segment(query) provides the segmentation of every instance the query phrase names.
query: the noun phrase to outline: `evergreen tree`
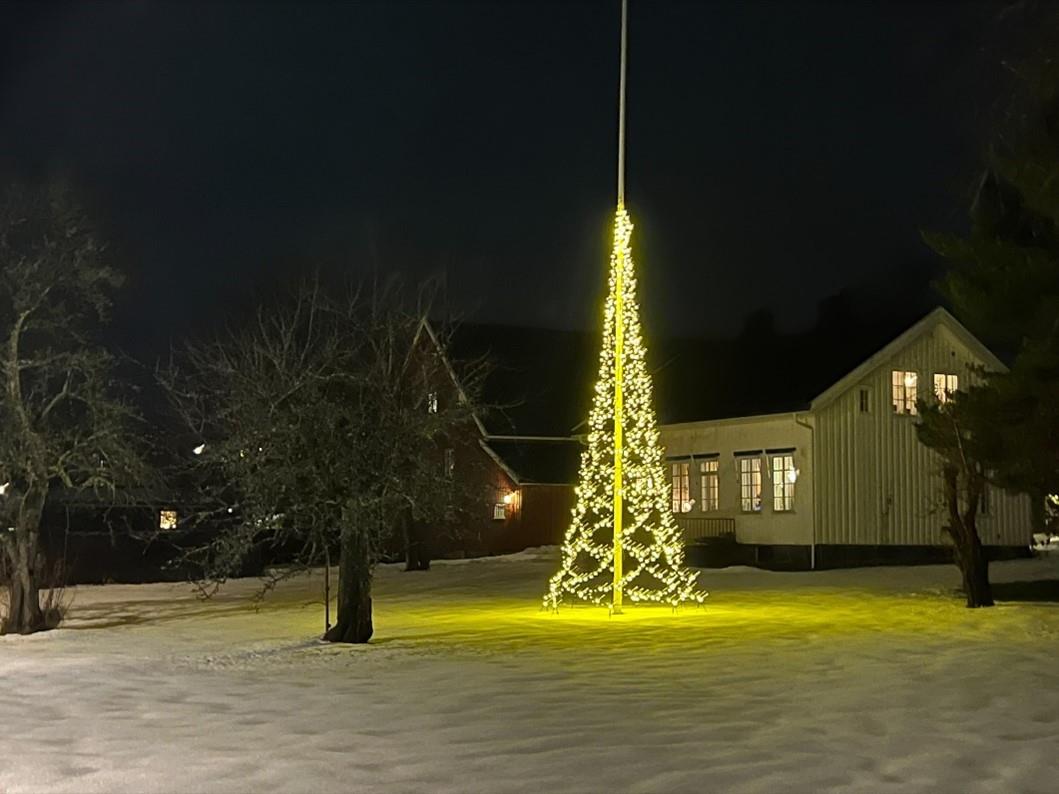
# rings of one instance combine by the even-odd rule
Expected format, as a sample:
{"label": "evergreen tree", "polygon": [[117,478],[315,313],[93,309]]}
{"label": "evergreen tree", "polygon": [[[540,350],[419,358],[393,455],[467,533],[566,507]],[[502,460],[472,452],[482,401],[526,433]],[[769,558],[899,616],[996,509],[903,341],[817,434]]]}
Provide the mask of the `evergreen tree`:
{"label": "evergreen tree", "polygon": [[1059,492],[1059,65],[1050,57],[1041,57],[1014,70],[1020,82],[1007,123],[1002,127],[973,202],[968,236],[926,235],[927,242],[948,259],[950,267],[940,286],[962,321],[993,344],[1008,352],[1013,361],[1009,373],[989,373],[983,388],[989,389],[994,415],[977,412],[964,418],[966,431],[973,434],[987,433],[1001,416],[1006,426],[990,477],[999,485],[1031,496],[1037,528],[1041,526],[1046,495]]}

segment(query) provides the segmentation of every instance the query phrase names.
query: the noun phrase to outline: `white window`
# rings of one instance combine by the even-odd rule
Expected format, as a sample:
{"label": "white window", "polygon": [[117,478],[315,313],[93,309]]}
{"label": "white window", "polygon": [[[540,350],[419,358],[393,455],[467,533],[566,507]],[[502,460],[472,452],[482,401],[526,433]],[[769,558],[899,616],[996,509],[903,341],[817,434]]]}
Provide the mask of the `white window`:
{"label": "white window", "polygon": [[701,510],[707,512],[719,510],[719,472],[718,467],[719,461],[715,459],[700,461],[700,488]]}
{"label": "white window", "polygon": [[493,520],[506,520],[506,504],[502,502],[499,502],[494,505]]}
{"label": "white window", "polygon": [[772,456],[773,511],[778,512],[785,512],[793,510],[795,485],[798,477],[798,472],[794,465],[793,454],[782,454]]}
{"label": "white window", "polygon": [[672,464],[672,512],[677,513],[685,513],[690,511],[692,507],[690,491],[690,464],[686,462],[677,462]]}
{"label": "white window", "polygon": [[427,396],[427,409],[428,413],[435,414],[438,412],[438,393],[435,391],[431,391]]}
{"label": "white window", "polygon": [[893,408],[896,413],[913,415],[917,414],[916,403],[918,396],[918,373],[913,371],[900,371],[894,370],[892,374],[892,390]]}
{"label": "white window", "polygon": [[453,478],[455,469],[455,450],[451,448],[446,448],[444,452],[444,467],[443,469],[445,477],[450,479]]}
{"label": "white window", "polygon": [[739,464],[741,508],[744,512],[760,512],[762,508],[762,480],[761,459],[757,457],[738,458]]}
{"label": "white window", "polygon": [[952,394],[958,390],[959,386],[959,380],[957,374],[936,373],[934,376],[934,393],[940,403],[944,404],[949,400]]}
{"label": "white window", "polygon": [[178,514],[176,510],[172,509],[162,509],[159,513],[159,529],[164,530],[175,530],[178,525]]}

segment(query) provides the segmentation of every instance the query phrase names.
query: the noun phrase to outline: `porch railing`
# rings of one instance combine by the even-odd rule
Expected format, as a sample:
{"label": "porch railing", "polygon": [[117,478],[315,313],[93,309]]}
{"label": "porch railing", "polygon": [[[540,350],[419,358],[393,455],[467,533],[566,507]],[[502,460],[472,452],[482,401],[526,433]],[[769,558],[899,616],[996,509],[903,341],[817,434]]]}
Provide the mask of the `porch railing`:
{"label": "porch railing", "polygon": [[735,534],[735,519],[730,517],[690,517],[677,515],[677,522],[683,533],[684,543],[692,543],[710,538],[718,538]]}

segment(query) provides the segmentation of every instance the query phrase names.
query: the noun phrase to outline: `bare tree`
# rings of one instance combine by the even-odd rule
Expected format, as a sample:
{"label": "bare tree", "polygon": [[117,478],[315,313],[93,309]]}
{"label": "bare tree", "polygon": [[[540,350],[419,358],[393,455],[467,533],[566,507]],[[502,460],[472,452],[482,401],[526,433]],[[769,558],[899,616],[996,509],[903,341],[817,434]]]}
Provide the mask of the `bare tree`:
{"label": "bare tree", "polygon": [[199,452],[191,457],[203,494],[213,505],[201,518],[233,517],[199,553],[213,582],[233,574],[249,551],[262,546],[288,554],[302,566],[328,564],[335,549],[339,557],[338,619],[324,638],[341,642],[367,642],[373,634],[371,588],[374,567],[386,542],[404,521],[442,521],[452,508],[453,480],[445,474],[447,438],[472,428],[474,369],[455,400],[432,402],[440,384],[453,382],[440,340],[428,326],[429,300],[408,301],[395,283],[333,297],[312,282],[279,307],[260,307],[252,323],[209,344],[190,347],[179,368],[172,368],[162,376]]}
{"label": "bare tree", "polygon": [[45,570],[41,546],[41,516],[50,493],[57,487],[115,493],[121,486],[141,481],[147,469],[136,442],[136,412],[115,393],[114,359],[95,339],[95,333],[107,319],[112,293],[122,282],[118,273],[106,264],[102,248],[83,215],[62,188],[30,189],[11,187],[0,202],[0,333],[4,339],[0,365],[3,381],[0,397],[0,550],[7,568],[8,613],[0,630],[9,633],[29,633],[53,626],[58,616],[45,614],[39,597]]}

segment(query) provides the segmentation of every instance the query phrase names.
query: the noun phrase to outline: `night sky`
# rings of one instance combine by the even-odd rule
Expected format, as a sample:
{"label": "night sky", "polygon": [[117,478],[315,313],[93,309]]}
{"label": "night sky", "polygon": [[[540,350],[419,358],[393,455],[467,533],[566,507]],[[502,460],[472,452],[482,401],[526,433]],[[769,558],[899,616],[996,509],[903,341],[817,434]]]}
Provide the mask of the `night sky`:
{"label": "night sky", "polygon": [[[600,311],[615,183],[618,2],[587,3],[161,4],[6,5],[0,14],[0,176],[34,179],[59,175],[77,185],[132,283],[118,326],[130,340],[159,340],[202,328],[253,291],[318,265],[335,272],[402,271],[416,277],[445,274],[450,302],[468,319],[558,327],[594,327]],[[997,7],[955,3],[668,3],[631,0],[627,201],[638,225],[636,243],[648,329],[658,333],[732,334],[751,310],[770,306],[787,330],[811,324],[818,300],[846,285],[890,282],[931,259],[918,230],[959,228],[984,150],[986,123],[997,101],[988,87],[999,70],[994,47]]]}

